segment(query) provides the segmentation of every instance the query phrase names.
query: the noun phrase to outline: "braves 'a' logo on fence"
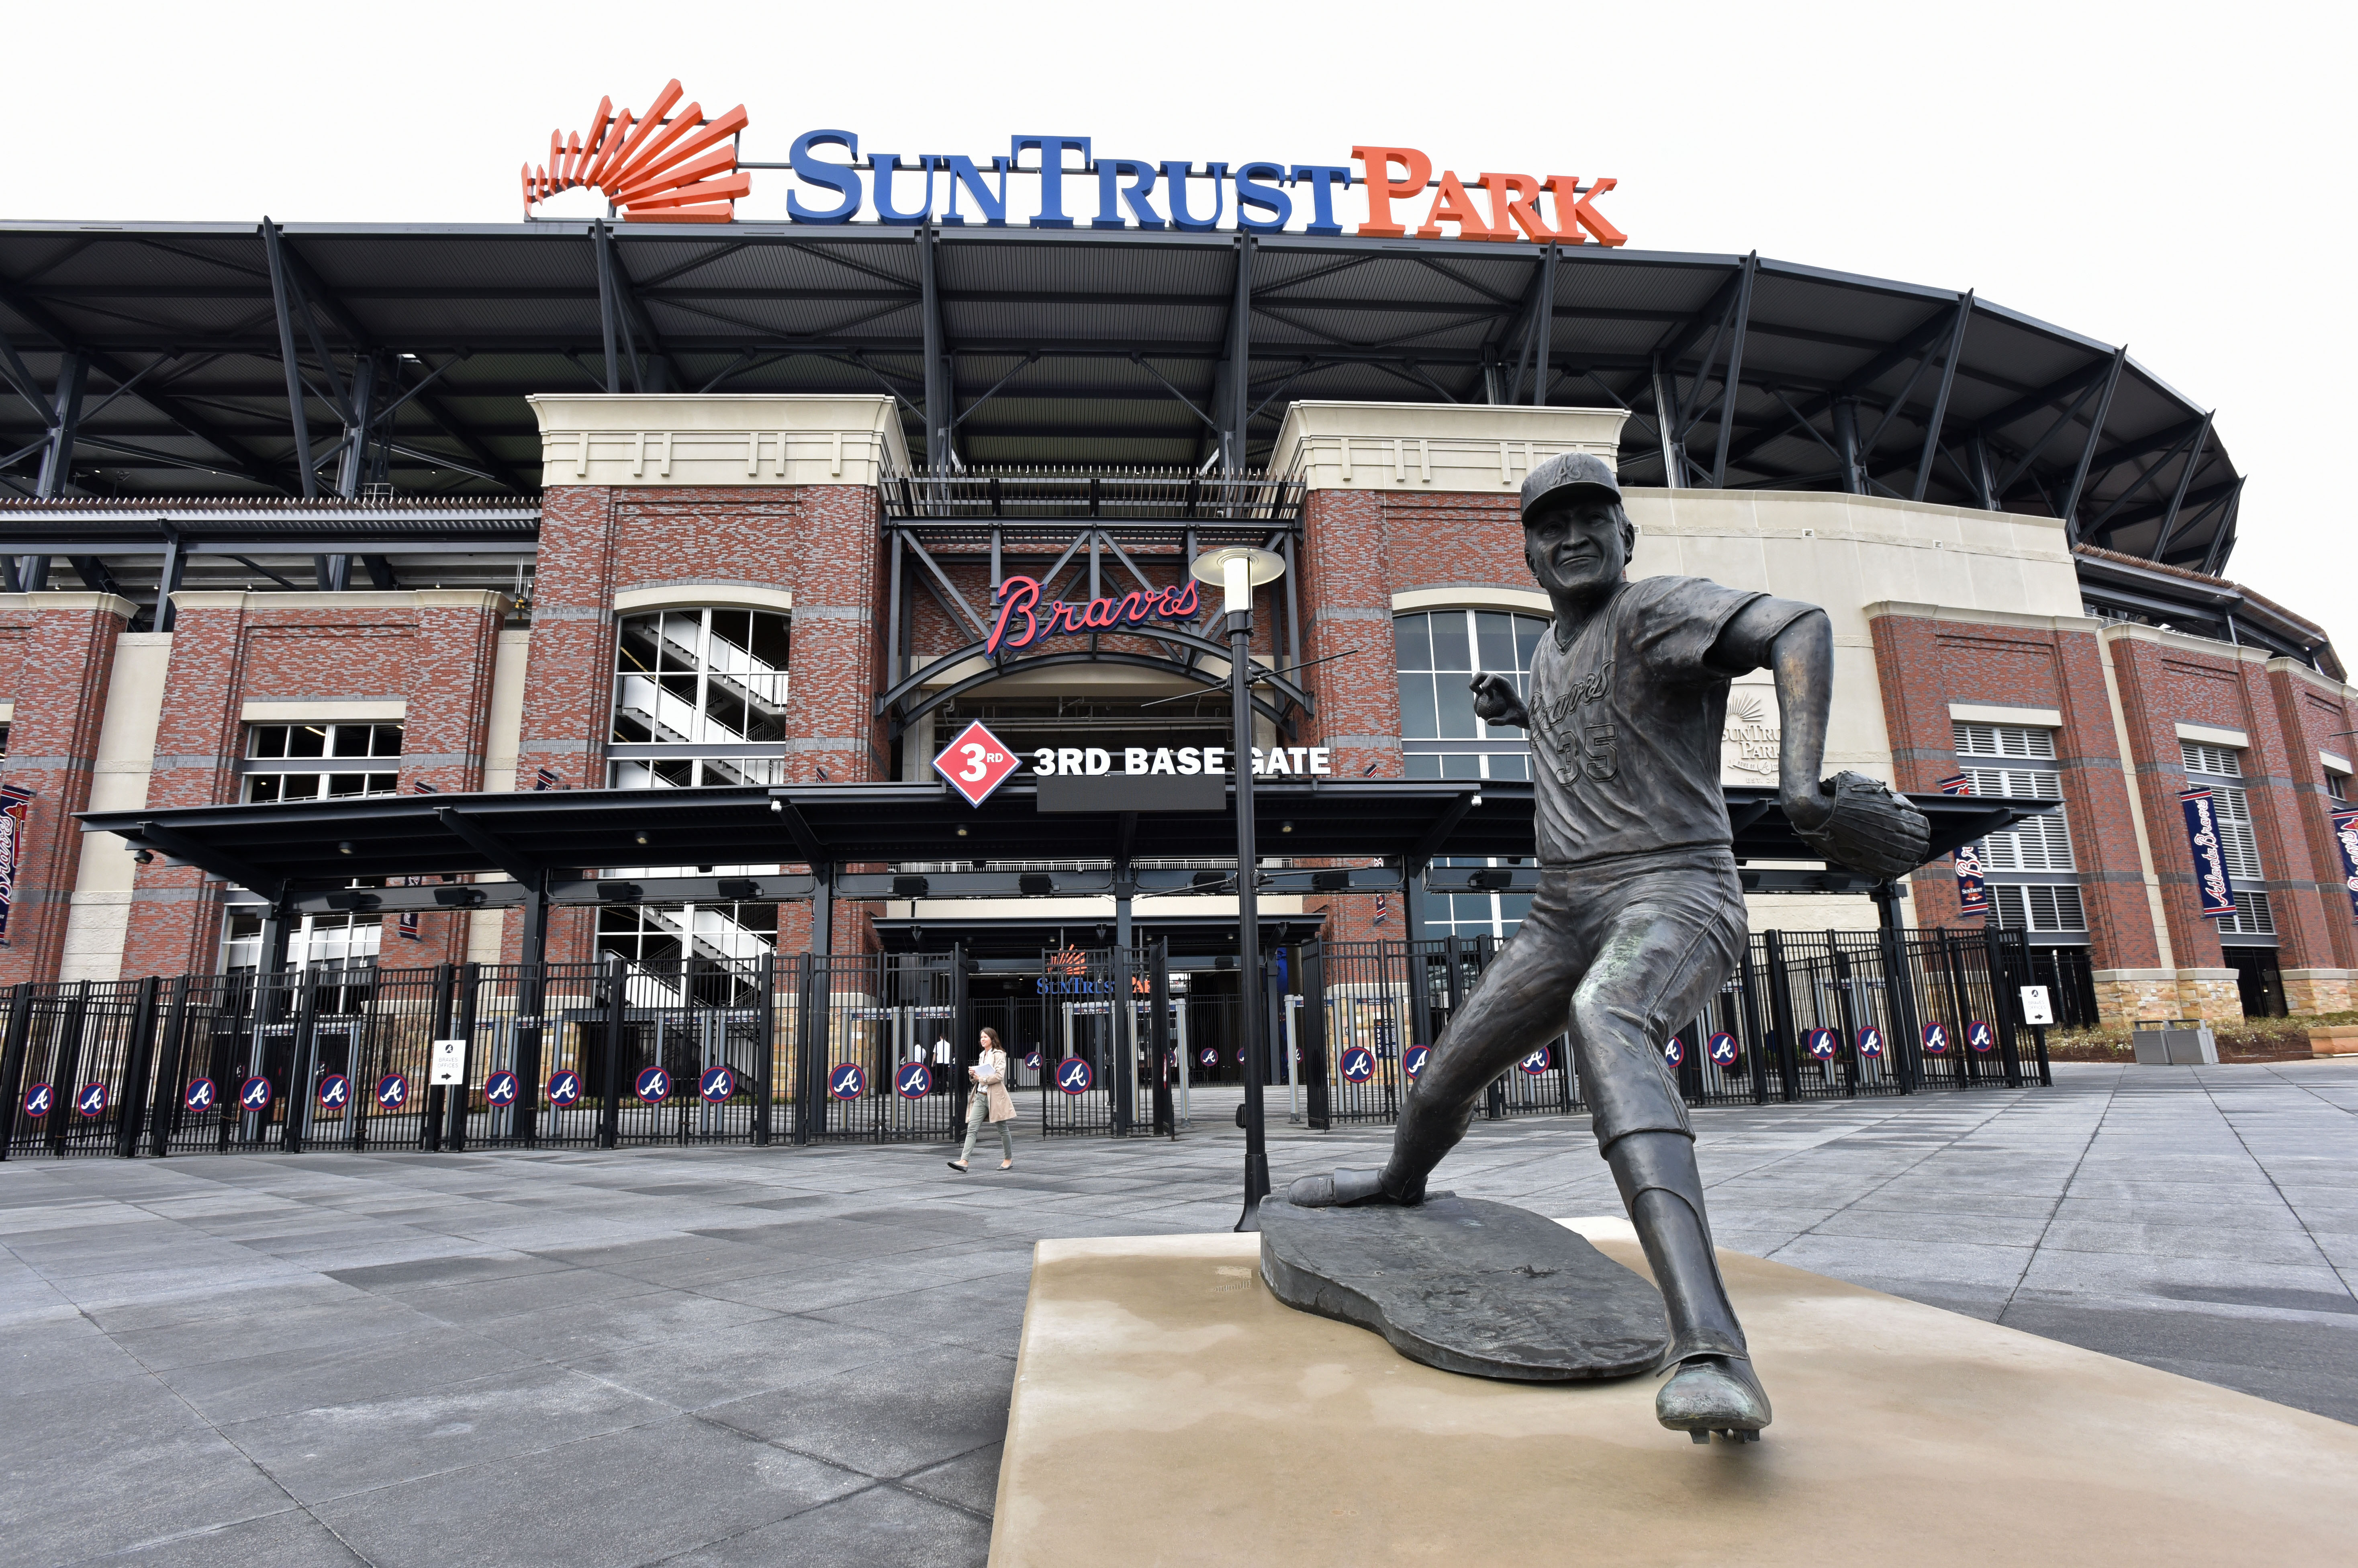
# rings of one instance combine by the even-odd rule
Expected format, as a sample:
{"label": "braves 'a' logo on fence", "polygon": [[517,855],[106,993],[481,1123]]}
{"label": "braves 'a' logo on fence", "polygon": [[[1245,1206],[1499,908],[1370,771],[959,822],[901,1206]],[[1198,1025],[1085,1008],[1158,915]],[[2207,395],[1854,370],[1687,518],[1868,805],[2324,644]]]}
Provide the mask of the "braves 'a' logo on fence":
{"label": "braves 'a' logo on fence", "polygon": [[830,1070],[828,1092],[831,1097],[842,1100],[857,1099],[864,1093],[865,1082],[864,1071],[856,1064],[839,1064]]}
{"label": "braves 'a' logo on fence", "polygon": [[1056,1074],[1056,1084],[1059,1089],[1069,1095],[1077,1095],[1087,1092],[1093,1085],[1093,1072],[1087,1059],[1072,1056],[1060,1063]]}

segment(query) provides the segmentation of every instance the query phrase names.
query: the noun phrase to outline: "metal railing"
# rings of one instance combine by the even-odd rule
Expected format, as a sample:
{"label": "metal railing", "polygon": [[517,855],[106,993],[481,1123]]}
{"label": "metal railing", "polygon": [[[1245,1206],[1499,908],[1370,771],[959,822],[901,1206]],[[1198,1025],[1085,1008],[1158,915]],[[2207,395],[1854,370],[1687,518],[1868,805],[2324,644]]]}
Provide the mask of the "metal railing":
{"label": "metal railing", "polygon": [[[1174,995],[1160,946],[1044,956],[1038,998],[974,1000],[964,953],[798,955],[642,964],[453,965],[20,985],[0,995],[0,1156],[660,1145],[951,1141],[966,1118],[978,1028],[992,1023],[1010,1047],[1020,1113],[1042,1136],[1126,1136],[1183,1126],[1190,1078],[1229,1080],[1236,1010],[1268,1007],[1271,1085],[1299,1083],[1310,1127],[1390,1122],[1498,949],[1490,939],[1438,941],[1310,944],[1235,996]],[[2030,947],[2020,931],[1756,933],[1736,971],[1696,1019],[1678,1021],[1659,1044],[1682,1098],[1693,1106],[1791,1101],[2052,1082],[2041,1031],[2020,1022],[2019,987],[2041,983],[2072,991],[2057,1017],[2084,1007],[2070,957]],[[1536,1044],[1491,1084],[1476,1114],[1496,1119],[1582,1111],[1577,1053],[1564,1034]]]}

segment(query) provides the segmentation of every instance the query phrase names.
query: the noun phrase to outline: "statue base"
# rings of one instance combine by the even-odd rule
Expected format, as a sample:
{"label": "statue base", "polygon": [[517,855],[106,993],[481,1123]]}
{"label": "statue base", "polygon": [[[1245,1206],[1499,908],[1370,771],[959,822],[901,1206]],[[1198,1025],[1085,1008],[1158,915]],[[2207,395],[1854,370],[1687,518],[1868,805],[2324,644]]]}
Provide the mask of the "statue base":
{"label": "statue base", "polygon": [[1520,1381],[1572,1381],[1626,1377],[1655,1370],[1671,1346],[1662,1302],[1648,1280],[1607,1258],[1575,1231],[1514,1206],[1436,1194],[1418,1206],[1299,1207],[1275,1197],[1259,1206],[1260,1275],[1278,1299],[1297,1309],[1372,1329],[1408,1358],[1445,1371]]}
{"label": "statue base", "polygon": [[[1654,1379],[1536,1383],[1458,1376],[1411,1362],[1370,1332],[1288,1307],[1260,1280],[1258,1236],[1228,1234],[1047,1240],[1038,1246],[999,1480],[993,1568],[1096,1568],[1107,1563],[1354,1568],[1382,1564],[1744,1563],[1748,1568],[1934,1568],[2009,1563],[2342,1562],[2358,1507],[2358,1427],[1736,1253],[1720,1260],[1778,1416],[1758,1444],[1697,1445],[1653,1421]],[[1643,1271],[1633,1231],[1619,1218],[1571,1222],[1616,1264]]]}

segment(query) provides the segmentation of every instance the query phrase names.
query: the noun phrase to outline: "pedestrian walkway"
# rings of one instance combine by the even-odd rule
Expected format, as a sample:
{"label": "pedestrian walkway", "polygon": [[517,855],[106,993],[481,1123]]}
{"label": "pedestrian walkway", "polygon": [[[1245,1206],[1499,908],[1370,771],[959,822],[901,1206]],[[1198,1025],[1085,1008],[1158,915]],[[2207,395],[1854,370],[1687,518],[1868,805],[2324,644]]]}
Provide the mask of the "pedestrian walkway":
{"label": "pedestrian walkway", "polygon": [[[1234,1223],[1242,1137],[1199,1092],[1196,1130],[1182,1141],[1024,1138],[1014,1173],[955,1173],[929,1146],[43,1160],[0,1164],[0,1563],[982,1563],[1033,1241],[1043,1237],[1206,1230]],[[2056,1088],[1701,1110],[1694,1117],[1723,1244],[2358,1422],[2358,1064],[2210,1068],[2058,1067]],[[1618,1208],[1584,1118],[1479,1123],[1446,1168],[1445,1185],[1567,1216]],[[1281,1089],[1271,1142],[1277,1177],[1381,1159],[1388,1129],[1312,1133],[1284,1125]]]}

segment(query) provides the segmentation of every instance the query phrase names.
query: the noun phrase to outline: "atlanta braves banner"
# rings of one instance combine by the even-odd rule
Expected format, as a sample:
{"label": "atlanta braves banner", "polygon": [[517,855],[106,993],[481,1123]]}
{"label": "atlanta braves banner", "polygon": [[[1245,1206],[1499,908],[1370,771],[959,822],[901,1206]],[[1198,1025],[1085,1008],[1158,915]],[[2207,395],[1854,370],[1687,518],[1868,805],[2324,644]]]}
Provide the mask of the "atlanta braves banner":
{"label": "atlanta braves banner", "polygon": [[[1992,905],[1978,842],[1959,847],[1952,854],[1952,862],[1962,914],[1985,918]],[[1940,780],[1938,786],[1943,794],[1965,796],[1973,792],[1968,775],[1960,773]]]}
{"label": "atlanta braves banner", "polygon": [[2358,810],[2342,810],[2330,815],[2344,872],[2345,887],[2353,900],[2353,920],[2358,920]]}
{"label": "atlanta braves banner", "polygon": [[13,900],[14,879],[19,861],[29,802],[37,793],[16,786],[0,785],[0,946],[8,944],[8,924]]}
{"label": "atlanta braves banner", "polygon": [[2216,821],[2213,792],[2205,787],[2192,787],[2180,791],[2181,808],[2196,873],[2196,884],[2201,902],[2200,913],[2204,919],[2230,916],[2235,913],[2232,884]]}

